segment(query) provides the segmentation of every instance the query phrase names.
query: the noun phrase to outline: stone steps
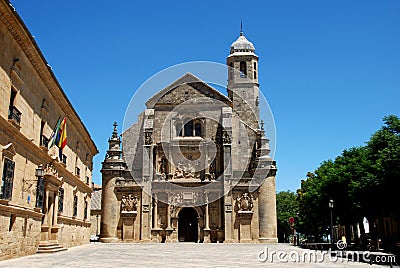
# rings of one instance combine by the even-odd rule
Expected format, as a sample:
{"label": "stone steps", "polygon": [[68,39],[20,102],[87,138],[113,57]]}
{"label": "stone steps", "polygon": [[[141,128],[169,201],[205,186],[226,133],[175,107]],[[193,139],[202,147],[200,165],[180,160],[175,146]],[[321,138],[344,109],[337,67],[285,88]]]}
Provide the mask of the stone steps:
{"label": "stone steps", "polygon": [[44,253],[54,253],[64,251],[68,249],[61,246],[57,243],[50,243],[48,244],[40,244],[37,250],[38,255],[39,254]]}

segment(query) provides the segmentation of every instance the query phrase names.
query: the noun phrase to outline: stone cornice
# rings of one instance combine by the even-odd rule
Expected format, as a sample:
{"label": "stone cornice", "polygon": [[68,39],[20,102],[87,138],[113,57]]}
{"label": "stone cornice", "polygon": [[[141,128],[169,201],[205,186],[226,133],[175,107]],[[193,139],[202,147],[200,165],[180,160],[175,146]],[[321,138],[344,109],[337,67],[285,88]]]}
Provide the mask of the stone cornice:
{"label": "stone cornice", "polygon": [[69,217],[62,215],[58,215],[58,222],[61,223],[73,224],[88,227],[90,227],[91,224],[90,221],[80,220],[82,219],[77,219],[73,217]]}
{"label": "stone cornice", "polygon": [[63,111],[67,114],[70,121],[79,134],[80,132],[85,143],[92,155],[97,155],[98,150],[88,131],[81,120],[73,107],[44,57],[36,42],[21,18],[8,1],[0,0],[0,20],[6,27],[17,43],[47,88],[50,93]]}
{"label": "stone cornice", "polygon": [[34,211],[34,209],[33,208],[25,207],[14,204],[10,202],[8,202],[8,205],[0,204],[0,212],[2,213],[7,212],[11,214],[24,215],[26,215],[34,218],[41,219],[43,215],[42,213]]}
{"label": "stone cornice", "polygon": [[43,162],[40,164],[45,164],[52,163],[53,166],[56,167],[59,176],[62,176],[64,181],[70,184],[79,188],[81,192],[88,193],[92,193],[91,187],[87,185],[64,167],[64,165],[56,161],[49,156],[46,150],[44,150],[37,146],[29,139],[19,132],[19,130],[6,120],[0,116],[0,127],[7,136],[12,137],[9,142],[14,142],[29,151]]}

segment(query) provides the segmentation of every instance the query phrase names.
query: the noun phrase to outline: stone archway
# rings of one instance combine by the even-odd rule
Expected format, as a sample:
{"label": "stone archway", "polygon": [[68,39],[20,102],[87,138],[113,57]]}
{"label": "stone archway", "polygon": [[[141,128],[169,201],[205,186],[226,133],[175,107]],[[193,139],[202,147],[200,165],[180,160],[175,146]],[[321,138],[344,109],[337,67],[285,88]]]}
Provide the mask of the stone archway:
{"label": "stone archway", "polygon": [[186,208],[182,208],[178,215],[178,241],[181,242],[198,242],[199,240],[199,216],[197,212],[194,208],[188,207],[184,207]]}

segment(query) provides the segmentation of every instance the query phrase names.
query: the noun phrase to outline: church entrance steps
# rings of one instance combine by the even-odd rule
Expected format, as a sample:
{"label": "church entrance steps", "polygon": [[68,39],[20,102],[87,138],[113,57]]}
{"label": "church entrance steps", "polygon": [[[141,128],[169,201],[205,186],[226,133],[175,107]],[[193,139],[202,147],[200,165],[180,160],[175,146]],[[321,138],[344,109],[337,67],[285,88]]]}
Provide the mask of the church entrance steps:
{"label": "church entrance steps", "polygon": [[48,243],[46,244],[40,244],[37,250],[38,255],[39,254],[44,253],[54,253],[64,251],[68,249],[61,246],[57,243]]}

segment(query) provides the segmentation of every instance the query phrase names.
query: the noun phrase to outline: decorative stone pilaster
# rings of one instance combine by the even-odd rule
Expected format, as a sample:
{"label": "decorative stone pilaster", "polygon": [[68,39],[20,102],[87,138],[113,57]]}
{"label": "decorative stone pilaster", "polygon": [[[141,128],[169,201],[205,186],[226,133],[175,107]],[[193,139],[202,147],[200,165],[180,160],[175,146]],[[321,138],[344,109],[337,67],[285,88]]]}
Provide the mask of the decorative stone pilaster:
{"label": "decorative stone pilaster", "polygon": [[121,201],[121,218],[123,226],[123,229],[122,240],[127,242],[137,240],[138,234],[135,234],[134,222],[135,222],[137,215],[137,208],[138,198],[132,194],[128,194],[130,195],[123,195]]}
{"label": "decorative stone pilaster", "polygon": [[205,212],[204,217],[205,223],[205,227],[203,231],[204,231],[204,243],[209,243],[211,242],[210,237],[211,231],[209,225],[210,218],[209,213],[209,201],[208,192],[206,192],[204,193],[205,203]]}
{"label": "decorative stone pilaster", "polygon": [[250,243],[252,242],[251,231],[251,222],[253,214],[252,207],[253,209],[253,200],[252,196],[248,193],[243,193],[242,195],[237,197],[236,202],[238,210],[238,217],[240,226],[239,227],[239,231],[240,243]]}
{"label": "decorative stone pilaster", "polygon": [[222,110],[222,120],[223,132],[222,136],[223,148],[224,175],[224,192],[226,193],[224,196],[224,207],[225,237],[225,242],[230,243],[234,242],[233,235],[233,228],[232,201],[231,183],[232,179],[232,116],[232,108],[228,107],[224,107]]}
{"label": "decorative stone pilaster", "polygon": [[240,236],[240,243],[250,243],[253,241],[252,240],[251,233],[252,235],[251,228],[251,222],[253,214],[253,212],[251,211],[238,211],[238,217],[240,224],[239,228]]}

